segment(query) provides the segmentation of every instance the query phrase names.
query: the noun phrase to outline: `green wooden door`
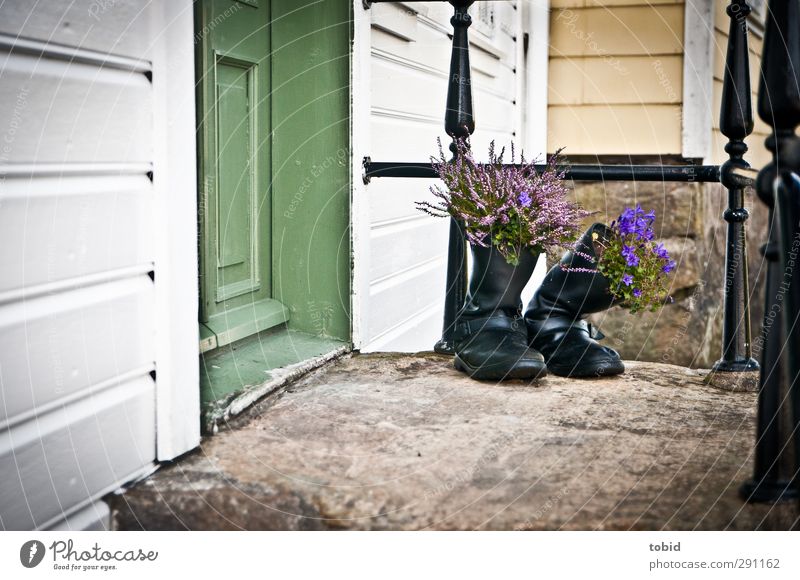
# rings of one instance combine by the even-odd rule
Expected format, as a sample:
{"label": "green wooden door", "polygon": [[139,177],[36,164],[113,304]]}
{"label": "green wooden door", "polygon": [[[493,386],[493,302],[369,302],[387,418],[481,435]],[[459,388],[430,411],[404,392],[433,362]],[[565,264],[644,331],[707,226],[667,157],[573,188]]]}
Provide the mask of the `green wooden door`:
{"label": "green wooden door", "polygon": [[201,332],[203,350],[224,345],[286,321],[289,311],[272,297],[272,238],[270,58],[270,0],[203,0],[197,3],[199,155],[200,186]]}

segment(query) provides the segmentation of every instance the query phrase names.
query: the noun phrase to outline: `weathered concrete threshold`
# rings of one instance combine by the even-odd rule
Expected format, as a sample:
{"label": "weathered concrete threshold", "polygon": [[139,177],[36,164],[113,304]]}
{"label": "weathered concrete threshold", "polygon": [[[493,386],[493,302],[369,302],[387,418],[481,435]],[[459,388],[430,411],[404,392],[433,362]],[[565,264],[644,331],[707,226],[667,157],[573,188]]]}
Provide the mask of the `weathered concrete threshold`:
{"label": "weathered concrete threshold", "polygon": [[203,427],[205,433],[216,434],[219,430],[219,424],[226,424],[231,418],[240,414],[260,399],[277,391],[291,382],[349,352],[350,348],[343,346],[325,354],[310,358],[301,362],[270,370],[268,379],[262,383],[244,388],[215,403],[210,407],[206,409],[203,418],[204,422]]}
{"label": "weathered concrete threshold", "polygon": [[359,355],[345,357],[309,374],[279,393],[261,400],[214,437],[206,438],[199,450],[113,499],[113,516],[117,529],[646,529],[788,529],[798,524],[797,506],[748,506],[737,497],[737,486],[751,475],[756,394],[721,390],[703,383],[704,371],[653,363],[629,363],[623,376],[590,380],[571,380],[552,376],[532,385],[517,381],[497,384],[472,381],[452,368],[452,359],[431,354],[414,355]]}

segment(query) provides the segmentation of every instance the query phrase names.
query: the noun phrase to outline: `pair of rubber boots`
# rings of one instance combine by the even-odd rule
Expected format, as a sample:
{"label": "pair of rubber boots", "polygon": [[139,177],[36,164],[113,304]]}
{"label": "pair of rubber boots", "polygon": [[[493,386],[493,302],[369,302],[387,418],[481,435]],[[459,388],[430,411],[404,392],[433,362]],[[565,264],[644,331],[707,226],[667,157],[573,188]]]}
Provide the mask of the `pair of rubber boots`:
{"label": "pair of rubber boots", "polygon": [[615,375],[624,372],[624,366],[617,351],[597,343],[603,336],[584,319],[586,315],[608,309],[613,302],[608,282],[596,269],[597,255],[592,234],[604,235],[606,225],[594,224],[547,274],[522,316],[521,293],[533,273],[537,257],[524,250],[520,253],[519,265],[510,265],[494,247],[471,246],[473,264],[466,304],[458,316],[453,335],[456,368],[479,380],[532,379],[542,377],[549,371],[560,376],[583,377]]}

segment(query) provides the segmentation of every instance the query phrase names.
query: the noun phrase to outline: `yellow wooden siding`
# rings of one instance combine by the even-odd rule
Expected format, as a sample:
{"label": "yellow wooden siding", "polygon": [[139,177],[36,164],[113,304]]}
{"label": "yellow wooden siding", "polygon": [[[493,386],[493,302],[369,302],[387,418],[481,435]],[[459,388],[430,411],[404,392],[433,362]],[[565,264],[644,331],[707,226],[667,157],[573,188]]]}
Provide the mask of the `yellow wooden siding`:
{"label": "yellow wooden siding", "polygon": [[[726,8],[729,3],[725,0],[715,0],[714,39],[714,84],[712,109],[713,113],[711,161],[717,163],[722,162],[729,157],[723,149],[728,140],[719,130],[719,112],[721,100],[728,35],[728,29],[730,20],[726,12]],[[768,163],[771,157],[764,145],[764,141],[770,132],[769,127],[757,116],[757,95],[759,80],[763,42],[756,34],[751,33],[748,38],[749,42],[752,104],[755,123],[753,132],[746,141],[749,150],[745,157],[751,166],[759,168]]]}
{"label": "yellow wooden siding", "polygon": [[597,57],[551,59],[548,101],[552,105],[635,104],[647,103],[660,104],[680,104],[682,96],[682,57],[673,55],[655,58],[647,57],[621,57],[613,61]]}
{"label": "yellow wooden siding", "polygon": [[649,1],[615,0],[600,2],[593,0],[553,0],[550,21],[549,105],[548,114],[548,151],[565,146],[567,155],[676,154],[681,153],[681,115],[683,63],[683,2],[672,0]]}
{"label": "yellow wooden siding", "polygon": [[551,0],[550,4],[552,9],[565,7],[576,8],[596,7],[627,6],[657,5],[674,4],[683,4],[683,0],[650,0],[647,2],[642,2],[642,0]]}
{"label": "yellow wooden siding", "polygon": [[620,155],[651,154],[655,152],[675,152],[680,150],[681,140],[680,105],[627,104],[623,105],[590,105],[559,107],[551,107],[548,116],[549,130],[548,149],[552,151],[564,145],[566,156],[579,154]]}

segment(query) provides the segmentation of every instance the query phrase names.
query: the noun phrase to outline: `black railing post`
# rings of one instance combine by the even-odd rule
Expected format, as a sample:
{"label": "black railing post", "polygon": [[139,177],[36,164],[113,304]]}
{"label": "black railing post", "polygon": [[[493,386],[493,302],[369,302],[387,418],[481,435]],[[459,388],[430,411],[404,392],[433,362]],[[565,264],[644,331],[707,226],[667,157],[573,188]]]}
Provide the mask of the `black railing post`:
{"label": "black railing post", "polygon": [[762,250],[768,265],[757,423],[754,477],[740,488],[742,496],[751,502],[776,502],[798,498],[797,470],[800,463],[797,426],[800,419],[800,361],[800,330],[797,318],[800,311],[800,276],[796,272],[800,265],[796,260],[800,244],[800,190],[797,173],[800,169],[800,140],[794,134],[800,122],[800,76],[800,17],[797,0],[770,0],[762,58],[762,70],[758,101],[759,116],[772,128],[772,133],[765,143],[773,158],[772,162],[762,169],[757,179],[757,191],[760,198],[770,209],[769,240]]}
{"label": "black railing post", "polygon": [[[468,28],[472,22],[468,9],[474,0],[449,0],[454,8],[454,14],[450,21],[453,27],[452,49],[445,119],[445,130],[453,140],[450,149],[455,157],[457,153],[456,140],[469,137],[473,132],[475,127],[473,113],[469,51]],[[434,351],[445,354],[453,354],[452,334],[456,317],[464,304],[467,285],[467,265],[466,242],[461,226],[455,219],[451,218],[449,237],[447,274],[442,336],[434,347]]]}
{"label": "black railing post", "polygon": [[754,125],[752,113],[747,28],[747,17],[751,9],[745,0],[732,0],[727,9],[730,22],[720,115],[720,131],[730,140],[724,147],[730,158],[720,168],[721,183],[728,191],[728,207],[723,215],[727,223],[724,300],[723,339],[722,358],[712,367],[716,371],[758,371],[758,364],[752,357],[745,222],[750,217],[744,206],[744,188],[732,171],[738,168],[749,168],[748,163],[742,159],[748,148],[743,140],[752,132]]}

